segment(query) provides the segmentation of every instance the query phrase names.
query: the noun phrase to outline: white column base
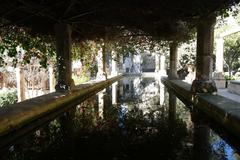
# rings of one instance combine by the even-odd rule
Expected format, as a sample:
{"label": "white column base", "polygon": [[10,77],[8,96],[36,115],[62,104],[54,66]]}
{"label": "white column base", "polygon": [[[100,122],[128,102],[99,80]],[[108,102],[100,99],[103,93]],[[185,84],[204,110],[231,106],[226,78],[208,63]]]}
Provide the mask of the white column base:
{"label": "white column base", "polygon": [[225,88],[225,85],[226,81],[222,72],[214,72],[213,75],[213,80],[215,81],[217,89],[221,89]]}

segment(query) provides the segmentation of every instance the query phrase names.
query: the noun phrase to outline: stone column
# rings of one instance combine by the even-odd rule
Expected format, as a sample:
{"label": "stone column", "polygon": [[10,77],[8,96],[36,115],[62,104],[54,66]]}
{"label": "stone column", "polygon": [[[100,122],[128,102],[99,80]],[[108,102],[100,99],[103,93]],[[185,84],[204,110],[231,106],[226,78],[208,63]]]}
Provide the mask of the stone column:
{"label": "stone column", "polygon": [[170,45],[170,65],[169,76],[168,74],[169,78],[170,79],[176,79],[178,78],[177,71],[177,56],[178,44],[176,42],[172,42]]}
{"label": "stone column", "polygon": [[107,79],[106,68],[106,58],[105,49],[105,45],[103,45],[98,51],[97,59],[98,65],[97,79],[101,80],[106,79]]}
{"label": "stone column", "polygon": [[159,72],[160,70],[160,55],[157,53],[155,53],[155,72]]}
{"label": "stone column", "polygon": [[197,48],[196,69],[196,79],[193,81],[191,90],[194,92],[203,93],[208,93],[217,92],[215,83],[212,79],[212,60],[213,48],[214,32],[214,28],[215,20],[216,20],[215,16],[210,16],[200,22],[197,27]]}
{"label": "stone column", "polygon": [[25,93],[26,91],[25,80],[24,71],[22,67],[17,67],[16,70],[16,74],[17,88],[18,102],[20,102],[26,99]]}
{"label": "stone column", "polygon": [[165,55],[161,55],[160,58],[160,74],[164,76],[166,75],[166,73],[165,60],[166,60]]}
{"label": "stone column", "polygon": [[49,72],[49,85],[50,93],[55,91],[55,78],[53,68],[52,66],[49,66],[49,70],[48,68]]}
{"label": "stone column", "polygon": [[56,90],[67,90],[71,89],[72,82],[72,78],[71,60],[71,29],[70,25],[60,23],[55,25],[56,46],[57,50],[57,73],[58,71],[57,77],[57,81]]}
{"label": "stone column", "polygon": [[117,62],[116,59],[117,61],[117,56],[115,51],[112,51],[112,63],[111,76],[114,77],[112,76],[117,76],[118,74]]}
{"label": "stone column", "polygon": [[216,55],[215,70],[216,70],[213,75],[213,78],[216,84],[217,88],[225,88],[225,79],[223,73],[223,63],[224,47],[224,40],[221,36],[221,38],[217,38],[216,41]]}
{"label": "stone column", "polygon": [[118,67],[119,73],[123,73],[123,55],[118,55]]}
{"label": "stone column", "polygon": [[216,72],[221,72],[222,74],[223,70],[223,62],[224,46],[224,42],[223,38],[217,38],[216,41]]}

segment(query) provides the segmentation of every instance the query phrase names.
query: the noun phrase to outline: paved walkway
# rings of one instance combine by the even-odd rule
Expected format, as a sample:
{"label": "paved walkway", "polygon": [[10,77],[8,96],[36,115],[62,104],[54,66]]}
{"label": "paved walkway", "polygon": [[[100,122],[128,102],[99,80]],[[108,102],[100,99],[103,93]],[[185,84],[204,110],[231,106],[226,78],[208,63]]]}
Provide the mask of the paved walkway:
{"label": "paved walkway", "polygon": [[240,95],[234,94],[227,91],[229,90],[225,89],[218,89],[218,95],[220,95],[227,98],[235,101],[240,103]]}

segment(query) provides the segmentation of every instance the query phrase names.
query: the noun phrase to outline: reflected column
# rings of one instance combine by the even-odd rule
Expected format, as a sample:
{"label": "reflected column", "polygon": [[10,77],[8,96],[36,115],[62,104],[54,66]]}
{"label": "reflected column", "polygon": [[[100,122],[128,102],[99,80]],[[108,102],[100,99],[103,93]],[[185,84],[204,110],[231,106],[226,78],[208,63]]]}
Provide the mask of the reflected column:
{"label": "reflected column", "polygon": [[209,127],[204,123],[203,113],[200,113],[195,107],[192,114],[192,118],[194,122],[193,144],[194,142],[193,151],[193,159],[198,160],[204,160],[209,159],[210,155],[210,142],[209,144],[210,131]]}
{"label": "reflected column", "polygon": [[170,141],[174,142],[172,141],[174,141],[174,137],[176,136],[176,96],[172,93],[174,92],[169,91],[169,104],[168,119],[168,127],[169,125],[168,132],[170,133],[168,133],[170,137]]}
{"label": "reflected column", "polygon": [[107,86],[106,91],[103,97],[104,102],[103,109],[103,115],[104,119],[108,121],[109,120],[111,119],[113,115],[111,115],[112,113],[113,107],[112,109],[112,104],[111,99],[112,101],[111,96],[111,89],[112,88],[108,87]]}
{"label": "reflected column", "polygon": [[104,96],[106,92],[106,89],[103,90],[98,93],[98,118],[104,119],[103,118],[105,117],[103,117],[104,103]]}
{"label": "reflected column", "polygon": [[164,84],[160,81],[162,80],[159,80],[160,92],[160,104],[161,106],[164,105],[165,97],[165,89]]}
{"label": "reflected column", "polygon": [[[61,126],[61,131],[63,135],[64,145],[65,150],[64,152],[66,153],[66,157],[69,157],[74,158],[75,156],[75,152],[74,133],[74,120],[76,111],[76,107],[73,107],[73,109],[71,109],[68,111],[64,113],[64,115],[59,118],[59,119]],[[69,146],[71,147],[66,147],[65,149],[65,146]]]}
{"label": "reflected column", "polygon": [[112,84],[112,105],[115,105],[113,106],[117,105],[117,90],[118,82],[116,82]]}
{"label": "reflected column", "polygon": [[169,91],[169,122],[173,124],[175,122],[176,118],[176,96],[172,93],[174,92]]}

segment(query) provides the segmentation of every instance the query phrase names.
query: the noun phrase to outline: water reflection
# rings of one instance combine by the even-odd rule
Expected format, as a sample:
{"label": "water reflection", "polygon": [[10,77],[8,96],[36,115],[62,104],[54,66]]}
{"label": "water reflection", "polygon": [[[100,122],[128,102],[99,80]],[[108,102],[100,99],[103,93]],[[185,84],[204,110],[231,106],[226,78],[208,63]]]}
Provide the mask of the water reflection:
{"label": "water reflection", "polygon": [[194,144],[193,151],[194,155],[194,159],[198,160],[209,159],[210,157],[210,146],[209,142],[210,130],[208,126],[204,122],[204,118],[202,114],[194,108],[193,112],[194,126],[194,138],[193,142]]}
{"label": "water reflection", "polygon": [[117,103],[117,92],[118,82],[116,82],[112,84],[112,105],[116,105]]}
{"label": "water reflection", "polygon": [[63,140],[63,144],[66,144],[63,147],[64,150],[66,154],[64,155],[70,159],[74,159],[75,155],[74,153],[75,153],[74,135],[74,121],[76,112],[76,108],[74,107],[75,108],[71,109],[65,113],[61,116],[60,116],[59,120],[60,124],[60,129],[62,134]]}
{"label": "water reflection", "polygon": [[191,113],[195,123],[193,124],[189,110],[171,93],[165,93],[162,84],[154,78],[144,78],[138,77],[136,78],[126,78],[121,81],[115,83],[97,94],[51,122],[46,126],[39,129],[23,141],[13,145],[7,152],[2,155],[1,159],[97,159],[131,159],[170,159],[231,159],[237,159],[238,157],[235,151],[230,146],[214,133],[206,126],[202,116],[196,112]]}
{"label": "water reflection", "polygon": [[103,114],[104,104],[104,98],[106,93],[106,89],[103,90],[98,93],[98,116],[99,118],[103,118]]}
{"label": "water reflection", "polygon": [[214,155],[212,155],[214,159],[224,159],[235,160],[240,159],[240,157],[237,153],[236,150],[235,150],[231,147],[224,141],[219,137],[217,136],[213,133],[214,134],[210,134],[210,140],[212,148],[213,154]]}
{"label": "water reflection", "polygon": [[168,112],[169,116],[169,121],[171,122],[175,122],[176,120],[176,101],[177,99],[175,95],[171,92],[169,92],[169,114]]}
{"label": "water reflection", "polygon": [[160,79],[159,81],[160,93],[159,99],[160,97],[160,105],[164,105],[165,99],[165,89],[164,91],[165,88],[163,82],[162,84]]}

